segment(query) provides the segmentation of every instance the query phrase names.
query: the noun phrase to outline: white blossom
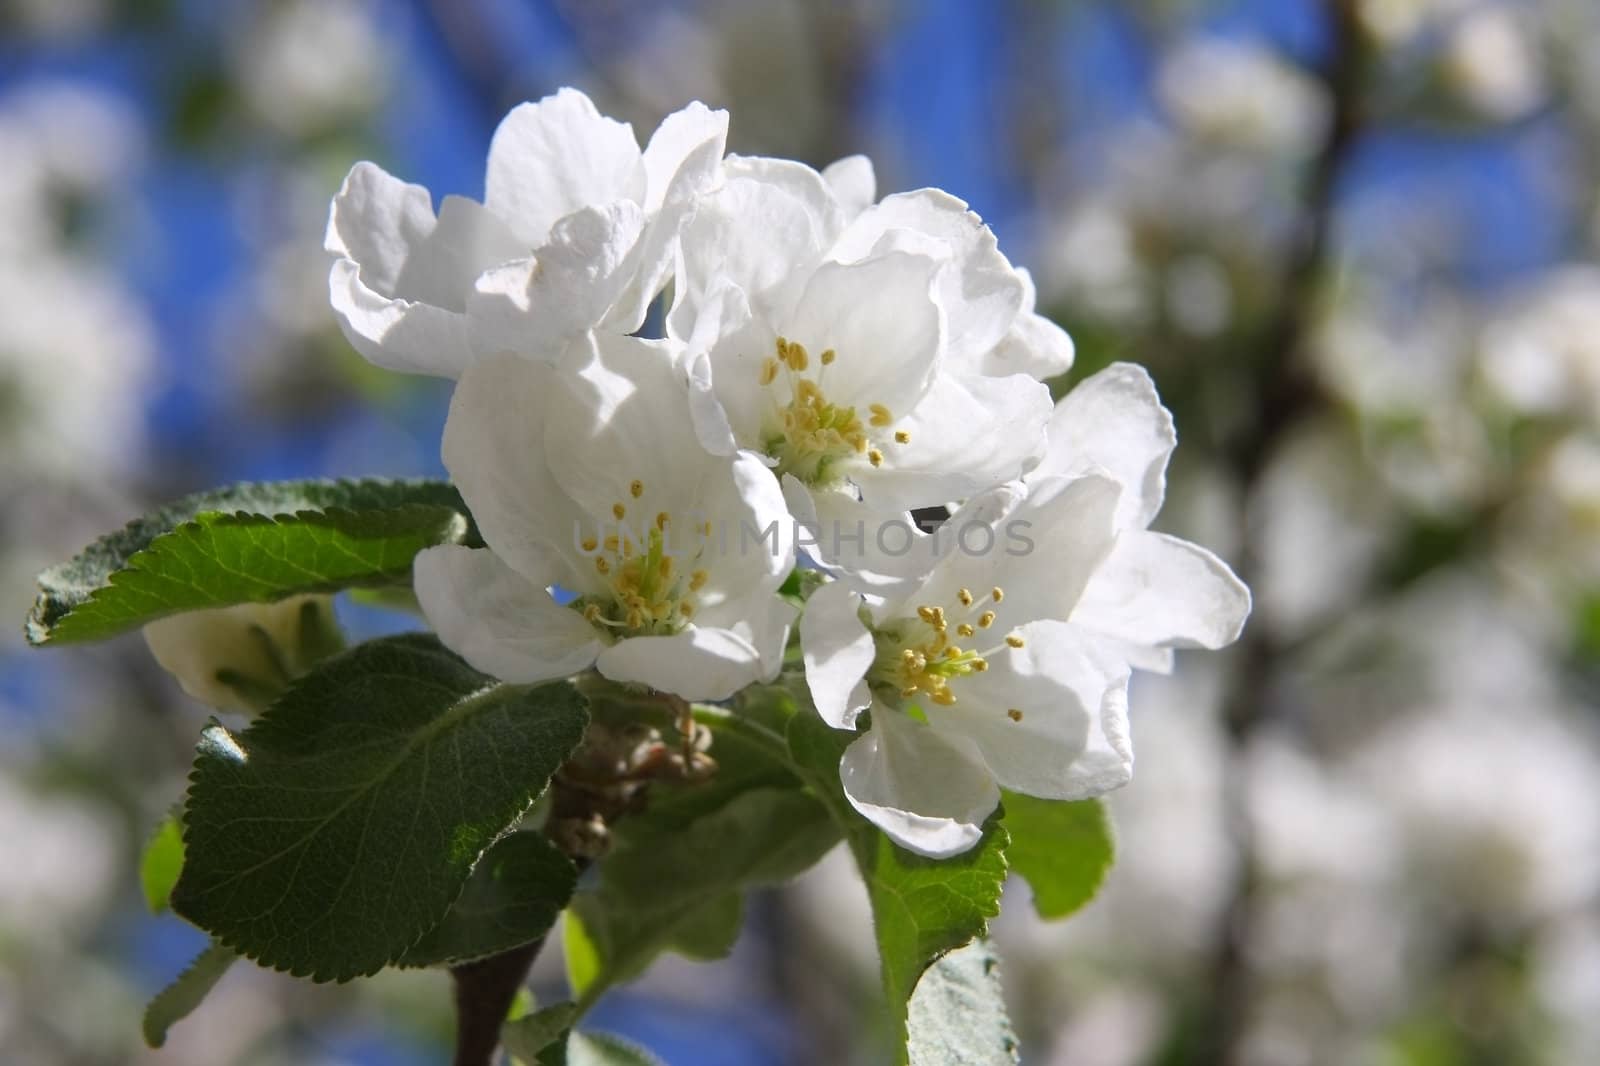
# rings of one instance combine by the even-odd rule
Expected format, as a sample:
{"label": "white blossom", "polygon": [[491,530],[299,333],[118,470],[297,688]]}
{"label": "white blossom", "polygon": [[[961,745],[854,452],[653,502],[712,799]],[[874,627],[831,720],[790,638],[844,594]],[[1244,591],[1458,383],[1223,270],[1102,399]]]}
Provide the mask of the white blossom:
{"label": "white blossom", "polygon": [[[586,339],[589,360],[581,369],[559,368],[506,353],[471,365],[457,385],[444,435],[444,461],[480,527],[488,549],[440,546],[417,556],[414,583],[424,611],[444,642],[478,668],[508,681],[528,683],[571,675],[593,665],[609,679],[639,683],[689,699],[720,699],[777,673],[793,610],[774,593],[794,563],[787,514],[776,478],[754,455],[711,456],[696,442],[683,381],[668,344],[599,333]],[[577,596],[562,605],[548,591],[554,585]]]}
{"label": "white blossom", "polygon": [[666,281],[679,219],[694,194],[717,179],[727,125],[727,114],[694,103],[666,118],[641,153],[630,126],[601,116],[587,96],[572,88],[517,107],[501,122],[490,146],[484,203],[446,196],[436,217],[428,190],[393,177],[372,163],[359,163],[348,175],[330,210],[325,246],[336,258],[330,274],[330,297],[347,337],[362,355],[381,367],[457,378],[475,355],[510,351],[553,359],[595,326],[623,334],[639,329],[649,304]]}

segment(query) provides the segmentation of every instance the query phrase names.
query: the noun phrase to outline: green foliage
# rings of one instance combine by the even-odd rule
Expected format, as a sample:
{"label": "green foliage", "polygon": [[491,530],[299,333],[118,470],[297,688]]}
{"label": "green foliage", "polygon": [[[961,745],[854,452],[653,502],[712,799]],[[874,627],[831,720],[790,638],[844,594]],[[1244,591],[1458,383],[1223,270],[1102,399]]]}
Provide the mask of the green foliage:
{"label": "green foliage", "polygon": [[581,738],[588,718],[581,697],[565,682],[532,688],[500,684],[472,669],[429,636],[409,635],[367,643],[319,664],[238,737],[216,723],[206,729],[199,745],[185,813],[186,863],[172,899],[175,911],[261,964],[324,981],[366,975],[400,959],[446,916],[483,852],[523,814]]}
{"label": "green foliage", "polygon": [[575,1032],[571,1028],[580,1013],[576,1004],[560,1003],[544,1009],[531,1016],[507,1023],[501,1032],[505,1049],[519,1066],[661,1066],[659,1059],[634,1045],[609,1034]]}
{"label": "green foliage", "polygon": [[638,975],[663,950],[674,949],[695,958],[718,958],[730,950],[739,930],[742,889],[785,881],[813,865],[840,837],[825,808],[801,788],[801,781],[732,728],[717,729],[713,748],[720,770],[710,782],[677,786],[659,783],[647,809],[617,823],[614,848],[601,863],[598,887],[575,896],[565,927],[570,981],[583,1003],[591,1003],[605,988]]}
{"label": "green foliage", "polygon": [[480,859],[462,892],[443,920],[398,960],[401,966],[427,966],[467,962],[528,944],[547,935],[576,885],[577,872],[571,861],[538,833],[518,832],[499,839]]}
{"label": "green foliage", "polygon": [[143,1036],[148,1046],[159,1049],[164,1043],[169,1029],[196,1009],[238,957],[234,951],[220,944],[214,943],[203,952],[169,985],[156,996],[147,1007],[142,1020]]}
{"label": "green foliage", "polygon": [[47,569],[38,578],[40,591],[25,628],[30,644],[98,640],[178,612],[250,602],[270,602],[294,594],[408,582],[412,559],[422,548],[448,542],[470,542],[476,537],[458,494],[444,482],[367,480],[246,484],[193,495],[160,509],[95,542],[70,561]]}
{"label": "green foliage", "polygon": [[1027,880],[1033,891],[1034,907],[1042,919],[1061,919],[1073,913],[1093,899],[1114,860],[1114,842],[1102,802],[1094,799],[1072,802],[1046,800],[1005,791],[1003,795],[1003,824],[1011,839],[1005,855],[1011,868]]}
{"label": "green foliage", "polygon": [[918,982],[909,1004],[909,1059],[912,1066],[1014,1066],[1019,1061],[1017,1040],[1006,1011],[998,969],[998,958],[989,942],[980,940],[946,954],[929,967]]}
{"label": "green foliage", "polygon": [[843,794],[838,772],[839,760],[852,735],[831,729],[813,714],[800,712],[790,720],[786,736],[795,762],[843,830],[867,885],[873,912],[884,988],[892,1018],[897,1061],[904,1064],[907,1051],[907,1003],[924,971],[940,956],[985,934],[988,920],[997,915],[1006,866],[1007,833],[996,818],[989,821],[978,844],[968,852],[943,860],[926,859],[901,848],[855,812]]}
{"label": "green foliage", "polygon": [[184,859],[184,849],[181,826],[175,815],[168,815],[161,822],[145,846],[140,863],[140,878],[146,901],[152,913],[159,914],[168,908],[172,891],[181,873]]}
{"label": "green foliage", "polygon": [[568,1001],[542,1009],[528,1016],[510,1021],[503,1026],[501,1035],[504,1048],[518,1063],[537,1064],[541,1053],[565,1040],[578,1015],[577,1005]]}

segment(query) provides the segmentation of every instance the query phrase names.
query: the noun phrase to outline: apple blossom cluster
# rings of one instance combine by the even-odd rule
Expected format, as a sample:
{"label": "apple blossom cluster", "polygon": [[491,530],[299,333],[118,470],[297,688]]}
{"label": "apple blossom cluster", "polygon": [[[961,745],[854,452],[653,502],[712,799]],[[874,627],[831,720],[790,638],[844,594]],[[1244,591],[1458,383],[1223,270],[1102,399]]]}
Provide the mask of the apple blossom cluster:
{"label": "apple blossom cluster", "polygon": [[[1174,425],[1140,367],[1113,364],[1053,404],[1045,381],[1072,366],[1071,338],[1037,311],[1030,277],[1004,257],[991,230],[956,197],[930,188],[878,198],[871,162],[856,155],[817,171],[799,162],[726,153],[728,115],[694,103],[665,119],[641,151],[630,126],[602,116],[584,94],[570,88],[508,114],[490,145],[484,203],[447,196],[435,214],[429,192],[365,162],[354,167],[332,205],[327,233],[332,304],[351,343],[377,366],[455,379],[442,454],[487,547],[433,546],[415,559],[415,593],[442,641],[480,671],[520,684],[588,671],[690,700],[721,701],[781,675],[792,629],[798,631],[805,687],[828,725],[859,732],[839,766],[849,802],[908,849],[939,858],[971,848],[1004,789],[1057,800],[1096,796],[1130,779],[1127,685],[1132,668],[1168,670],[1174,647],[1218,648],[1235,639],[1250,608],[1249,592],[1206,549],[1147,529],[1161,505]],[[827,576],[803,604],[779,590],[797,564]],[[949,517],[929,530],[911,517],[940,507]]]}

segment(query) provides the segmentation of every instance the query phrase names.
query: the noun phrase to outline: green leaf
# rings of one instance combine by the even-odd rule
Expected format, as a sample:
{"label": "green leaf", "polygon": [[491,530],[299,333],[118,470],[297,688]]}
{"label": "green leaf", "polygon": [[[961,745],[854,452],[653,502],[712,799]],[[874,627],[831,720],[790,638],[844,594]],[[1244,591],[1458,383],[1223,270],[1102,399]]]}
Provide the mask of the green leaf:
{"label": "green leaf", "polygon": [[1005,1008],[998,970],[998,958],[989,942],[980,940],[944,955],[923,974],[910,999],[908,1053],[911,1066],[1014,1066],[1019,1062],[1018,1043]]}
{"label": "green leaf", "polygon": [[159,1048],[164,1044],[169,1029],[196,1009],[238,957],[237,953],[220,944],[214,943],[203,952],[169,985],[160,992],[147,1006],[142,1021],[143,1037],[150,1048]]}
{"label": "green leaf", "polygon": [[853,810],[844,795],[839,780],[839,760],[853,735],[832,729],[804,708],[789,720],[788,740],[793,759],[843,830],[867,886],[874,917],[884,990],[890,1010],[898,1063],[907,1061],[906,1005],[922,973],[940,956],[985,934],[988,920],[997,915],[1005,875],[1007,835],[998,818],[990,819],[978,844],[965,853],[938,861],[903,850]]}
{"label": "green leaf", "polygon": [[663,950],[676,950],[696,958],[721,958],[738,936],[742,889],[786,881],[817,862],[840,838],[825,808],[803,790],[801,781],[788,766],[781,738],[768,735],[742,715],[715,708],[699,708],[696,718],[713,732],[710,752],[719,767],[709,780],[684,783],[658,781],[650,787],[648,807],[617,822],[612,851],[600,862],[597,886],[575,895],[564,925],[569,980],[586,1008],[609,986],[639,974]]}
{"label": "green leaf", "polygon": [[400,965],[410,967],[456,964],[490,956],[545,937],[573,893],[578,873],[570,860],[538,833],[519,832],[500,839],[480,859],[464,889],[441,922],[398,960]]}
{"label": "green leaf", "polygon": [[271,602],[297,593],[328,592],[348,587],[408,583],[412,559],[418,551],[435,544],[470,541],[474,535],[457,491],[444,482],[368,480],[246,484],[189,496],[138,520],[91,545],[77,556],[38,575],[39,593],[25,629],[32,645],[102,639],[174,613],[251,602]]}
{"label": "green leaf", "polygon": [[577,1005],[568,1001],[544,1008],[529,1016],[506,1023],[502,1028],[501,1036],[504,1049],[519,1062],[534,1064],[545,1050],[564,1041],[578,1016]]}
{"label": "green leaf", "polygon": [[174,910],[261,964],[323,981],[366,975],[396,961],[444,919],[482,853],[525,812],[581,738],[588,718],[580,695],[566,682],[531,688],[497,683],[467,666],[430,636],[413,634],[370,642],[319,664],[237,737],[216,723],[206,729],[199,744],[185,812],[186,863],[173,896]]}
{"label": "green leaf", "polygon": [[172,891],[181,873],[184,859],[184,849],[181,826],[176,816],[168,814],[162,821],[144,848],[140,865],[140,878],[146,901],[152,913],[159,914],[167,909]]}
{"label": "green leaf", "polygon": [[507,1023],[502,1030],[503,1046],[516,1063],[528,1066],[661,1066],[660,1060],[637,1046],[609,1034],[576,1032],[571,1029],[579,1014],[578,1005],[568,1002],[553,1005],[529,1017]]}
{"label": "green leaf", "polygon": [[1004,791],[1002,797],[1003,823],[1011,839],[1005,855],[1011,868],[1027,880],[1033,891],[1035,909],[1042,919],[1059,919],[1068,916],[1092,900],[1113,863],[1115,851],[1112,833],[1101,801],[1094,799],[1079,801],[1052,801]]}

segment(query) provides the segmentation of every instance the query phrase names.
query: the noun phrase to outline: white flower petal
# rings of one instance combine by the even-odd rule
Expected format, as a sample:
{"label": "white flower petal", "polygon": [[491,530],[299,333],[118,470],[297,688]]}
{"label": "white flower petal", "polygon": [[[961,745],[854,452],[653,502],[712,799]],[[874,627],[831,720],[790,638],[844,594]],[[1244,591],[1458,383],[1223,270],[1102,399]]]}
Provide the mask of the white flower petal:
{"label": "white flower petal", "polygon": [[999,789],[972,741],[947,736],[880,704],[874,709],[872,729],[849,745],[840,762],[840,777],[847,798],[854,808],[904,848],[931,858],[945,858],[968,850],[981,839],[983,823],[999,803]]}
{"label": "white flower petal", "polygon": [[879,242],[895,231],[908,231],[937,239],[946,246],[949,265],[940,278],[939,299],[947,318],[949,360],[953,368],[970,373],[978,371],[982,357],[1003,339],[1023,305],[1024,284],[1001,252],[993,232],[959,199],[937,189],[923,189],[889,196],[863,211],[847,228],[829,256],[840,261],[858,260],[885,246]]}
{"label": "white flower petal", "polygon": [[1171,416],[1161,405],[1153,382],[1142,366],[1116,362],[1079,384],[1058,403],[1047,430],[1049,439],[1047,455],[1029,476],[1030,481],[1098,470],[1106,471],[1125,487],[1117,518],[1117,529],[1145,528],[1159,510],[1164,497],[1166,465],[1177,440]]}
{"label": "white flower petal", "polygon": [[363,283],[376,294],[393,296],[401,273],[415,248],[423,242],[436,226],[430,193],[424,186],[403,182],[372,163],[363,161],[352,167],[331,204],[324,245],[330,254],[355,261],[360,266]]}
{"label": "white flower petal", "polygon": [[[954,604],[962,587],[978,595],[996,585],[1003,589],[1003,602],[992,604],[1000,631],[1040,619],[1067,620],[1082,599],[1083,591],[1116,542],[1113,521],[1121,488],[1108,478],[1089,475],[1050,489],[1042,504],[1031,494],[1008,502],[1005,488],[969,521],[959,513],[941,527],[941,539],[950,546],[922,588],[911,599],[914,604]],[[992,530],[992,536],[981,535],[985,524]]]}
{"label": "white flower petal", "polygon": [[723,700],[762,678],[766,669],[761,652],[746,637],[730,630],[692,625],[680,632],[669,636],[627,637],[601,652],[595,665],[603,675],[615,681],[637,683],[690,700]]}
{"label": "white flower petal", "polygon": [[843,230],[845,222],[843,210],[832,189],[822,175],[806,164],[793,160],[769,157],[730,155],[724,161],[724,172],[728,177],[753,179],[771,187],[782,189],[805,205],[817,224],[820,247],[825,248],[833,243]]}
{"label": "white flower petal", "polygon": [[643,161],[647,177],[647,192],[644,205],[648,211],[659,211],[668,200],[703,191],[715,181],[725,149],[729,120],[726,110],[713,110],[697,101],[666,117],[651,137],[643,153]]}
{"label": "white flower petal", "polygon": [[[561,375],[545,365],[513,355],[497,355],[477,361],[463,375],[453,395],[443,437],[443,460],[488,544],[502,560],[531,580],[552,583],[548,570],[551,552],[564,551],[588,529],[589,517],[575,507],[551,471],[546,452],[548,410],[560,396]],[[592,572],[584,566],[552,580],[580,593],[596,588]]]}
{"label": "white flower petal", "polygon": [[454,378],[462,373],[473,358],[465,316],[426,304],[388,298],[370,289],[362,282],[358,265],[350,259],[335,261],[329,277],[330,302],[347,340],[365,359],[377,366],[396,371]]}
{"label": "white flower petal", "polygon": [[819,372],[820,387],[829,401],[866,411],[870,404],[882,404],[897,417],[911,411],[922,398],[936,374],[943,349],[942,322],[930,291],[939,264],[925,257],[893,252],[851,264],[825,263],[810,276],[790,318],[780,326],[789,340],[803,344],[816,360],[824,350],[835,350],[837,360]]}
{"label": "white flower petal", "polygon": [[[544,444],[547,460],[562,491],[592,517],[611,519],[614,505],[621,504],[635,539],[642,543],[655,516],[661,512],[680,515],[699,501],[703,481],[714,461],[698,441],[690,415],[688,390],[682,371],[663,342],[603,334],[593,338],[594,359],[579,372],[562,374],[553,384],[561,399],[550,404],[550,421]],[[641,495],[632,495],[632,482],[640,481]]]}
{"label": "white flower petal", "polygon": [[782,187],[748,178],[729,177],[722,187],[702,198],[681,233],[681,263],[675,282],[674,306],[668,320],[669,335],[681,339],[692,335],[702,302],[719,287],[730,284],[738,287],[763,316],[791,300],[788,293],[795,279],[806,277],[825,251],[824,222],[814,206]]}
{"label": "white flower petal", "polygon": [[1017,268],[1016,273],[1023,286],[1023,301],[1021,309],[1005,336],[982,360],[981,372],[990,376],[1023,373],[1044,380],[1065,373],[1075,362],[1075,345],[1069,334],[1052,320],[1036,312],[1037,293],[1030,272],[1023,268]]}
{"label": "white flower petal", "polygon": [[446,198],[440,218],[434,218],[427,189],[402,182],[369,162],[354,166],[332,203],[325,238],[326,249],[339,257],[330,271],[330,300],[347,337],[363,356],[378,365],[401,371],[456,377],[469,359],[464,324],[459,317],[474,277],[487,267],[518,254],[517,247],[503,227],[479,205],[457,197]]}
{"label": "white flower petal", "polygon": [[630,126],[600,115],[587,95],[566,87],[554,95],[515,107],[497,127],[489,151],[485,203],[532,249],[544,244],[557,220],[584,207],[628,200],[643,202],[647,176],[639,147]]}
{"label": "white flower petal", "polygon": [[776,341],[764,323],[753,319],[745,294],[734,285],[719,286],[702,304],[691,335],[685,344],[691,413],[698,437],[706,448],[716,454],[731,454],[738,446],[738,441],[754,442],[760,435],[761,420],[772,400],[760,383],[760,365]]}
{"label": "white flower petal", "polygon": [[629,200],[601,206],[583,208],[559,220],[536,256],[483,274],[468,303],[473,345],[482,354],[510,351],[536,358],[555,359],[576,336],[601,324],[637,271],[637,245],[646,223],[642,208]]}
{"label": "white flower petal", "polygon": [[885,462],[881,467],[860,469],[854,476],[868,504],[887,510],[909,509],[964,498],[1021,475],[1024,468],[1042,454],[1046,445],[1045,428],[1052,410],[1048,387],[1021,373],[1005,377],[959,376],[939,373],[915,407],[894,428],[909,433],[909,442],[884,446]]}
{"label": "white flower petal", "polygon": [[1004,647],[987,657],[989,669],[955,680],[956,704],[925,707],[934,730],[974,742],[1000,785],[1015,791],[1050,799],[1082,799],[1125,785],[1131,775],[1132,759],[1126,720],[1128,668],[1098,645],[1094,635],[1062,622],[1042,621],[1024,625],[1012,633],[1025,641],[1023,648]]}
{"label": "white flower petal", "polygon": [[421,607],[440,640],[475,668],[509,683],[528,684],[570,676],[590,666],[603,646],[595,630],[578,612],[557,604],[545,588],[510,567],[489,550],[447,545],[427,549],[417,555],[414,565],[414,587]]}
{"label": "white flower petal", "polygon": [[832,581],[815,590],[806,602],[800,629],[806,681],[819,716],[833,728],[853,729],[859,712],[871,703],[864,679],[876,655],[873,638],[859,617],[860,597],[843,582]]}
{"label": "white flower petal", "polygon": [[1110,554],[1089,583],[1071,620],[1110,636],[1136,645],[1220,648],[1236,640],[1252,607],[1250,593],[1224,562],[1200,546],[1167,535],[1145,531],[1127,531],[1120,536]]}
{"label": "white flower petal", "polygon": [[832,191],[844,214],[846,221],[852,220],[876,201],[876,179],[873,165],[867,156],[858,154],[841,158],[828,166],[821,172],[824,180]]}

